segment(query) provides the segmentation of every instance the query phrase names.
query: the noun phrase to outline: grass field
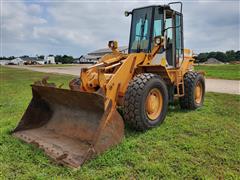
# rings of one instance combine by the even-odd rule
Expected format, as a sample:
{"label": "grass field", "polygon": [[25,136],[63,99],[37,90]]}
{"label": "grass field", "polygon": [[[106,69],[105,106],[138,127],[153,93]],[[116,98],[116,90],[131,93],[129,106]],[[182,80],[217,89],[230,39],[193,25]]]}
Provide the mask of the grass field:
{"label": "grass field", "polygon": [[209,78],[227,79],[232,80],[240,80],[240,64],[225,64],[221,65],[196,65],[195,68],[197,70],[201,70],[206,72],[206,76]]}
{"label": "grass field", "polygon": [[[1,67],[1,75],[0,118],[0,179],[66,179],[114,179],[118,178],[129,179],[148,179],[153,178],[157,179],[161,178],[168,179],[205,179],[235,179],[240,178],[240,96],[214,93],[207,93],[204,107],[195,111],[184,111],[179,109],[179,107],[169,107],[169,111],[165,122],[159,127],[148,131],[144,133],[136,132],[126,127],[125,131],[126,135],[122,143],[115,148],[108,151],[102,155],[91,161],[86,163],[82,168],[76,171],[55,164],[45,156],[43,152],[32,145],[26,144],[17,139],[13,138],[10,134],[20,119],[31,98],[31,90],[29,85],[47,74],[18,69],[5,68]],[[72,76],[51,75],[51,80],[58,83],[65,82],[65,88]]]}

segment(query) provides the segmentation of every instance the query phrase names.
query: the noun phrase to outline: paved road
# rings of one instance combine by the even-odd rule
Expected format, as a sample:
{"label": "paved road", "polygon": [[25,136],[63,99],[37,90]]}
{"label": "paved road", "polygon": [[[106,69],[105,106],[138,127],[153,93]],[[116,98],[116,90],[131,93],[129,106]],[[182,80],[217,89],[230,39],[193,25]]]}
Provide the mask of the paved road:
{"label": "paved road", "polygon": [[206,91],[211,92],[216,92],[232,94],[236,94],[240,95],[240,81],[238,80],[230,80],[214,79],[206,79]]}
{"label": "paved road", "polygon": [[9,65],[6,67],[10,67],[22,69],[26,69],[39,72],[52,73],[61,74],[65,74],[79,76],[80,74],[80,72],[81,68],[89,66],[87,65],[78,65],[58,67],[52,67],[30,66],[21,66]]}
{"label": "paved road", "polygon": [[[216,92],[232,94],[239,94],[240,96],[240,81],[238,80],[231,80],[213,79],[206,79],[206,91],[209,92]],[[73,65],[75,66],[59,67],[45,67],[27,66],[7,66],[10,67],[26,69],[34,71],[50,73],[53,73],[66,74],[78,76],[80,75],[80,70],[82,67],[86,67],[89,65]]]}

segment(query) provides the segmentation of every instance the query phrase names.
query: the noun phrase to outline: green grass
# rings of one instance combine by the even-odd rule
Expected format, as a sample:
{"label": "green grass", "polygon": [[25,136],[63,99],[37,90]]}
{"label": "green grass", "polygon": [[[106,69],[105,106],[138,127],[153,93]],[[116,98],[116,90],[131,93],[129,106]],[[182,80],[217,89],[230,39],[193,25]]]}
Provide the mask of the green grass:
{"label": "green grass", "polygon": [[[202,178],[213,179],[235,179],[240,178],[240,96],[214,93],[207,93],[204,107],[194,111],[182,111],[178,106],[174,107],[169,107],[169,111],[166,120],[161,126],[148,131],[144,133],[134,131],[128,128],[125,129],[126,134],[122,143],[115,148],[111,149],[102,155],[88,162],[79,170],[74,170],[54,164],[42,151],[11,136],[10,133],[16,126],[27,106],[31,98],[31,90],[29,85],[47,74],[18,69],[1,67],[1,75],[0,118],[0,179],[47,179],[51,178],[62,179],[114,179],[118,178],[129,179],[148,179],[152,178],[157,179],[161,178],[168,179],[198,179]],[[51,74],[51,80],[60,84],[65,81],[65,88],[72,76],[62,76]]]}
{"label": "green grass", "polygon": [[207,77],[210,78],[226,79],[233,80],[240,80],[240,64],[224,64],[222,65],[195,65],[195,68],[196,70],[205,71]]}

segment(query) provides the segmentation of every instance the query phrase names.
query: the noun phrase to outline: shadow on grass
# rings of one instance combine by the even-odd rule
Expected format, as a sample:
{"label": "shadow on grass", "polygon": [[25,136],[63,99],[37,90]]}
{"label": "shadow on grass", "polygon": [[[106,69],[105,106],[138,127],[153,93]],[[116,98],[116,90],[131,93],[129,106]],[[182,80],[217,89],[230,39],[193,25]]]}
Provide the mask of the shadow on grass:
{"label": "shadow on grass", "polygon": [[[181,109],[178,103],[178,101],[177,101],[172,104],[168,106],[168,111],[166,117],[171,116],[173,116],[175,113],[180,114],[184,114],[190,112],[192,112],[192,110]],[[125,126],[125,138],[136,137],[140,135],[144,135],[148,130],[144,131],[138,131],[131,127],[128,122],[124,121],[124,122]],[[124,120],[123,114],[123,110],[120,106],[118,109],[118,111],[122,117],[123,119]],[[156,127],[158,127],[162,125],[161,123],[159,126]],[[154,129],[153,127],[152,129]]]}

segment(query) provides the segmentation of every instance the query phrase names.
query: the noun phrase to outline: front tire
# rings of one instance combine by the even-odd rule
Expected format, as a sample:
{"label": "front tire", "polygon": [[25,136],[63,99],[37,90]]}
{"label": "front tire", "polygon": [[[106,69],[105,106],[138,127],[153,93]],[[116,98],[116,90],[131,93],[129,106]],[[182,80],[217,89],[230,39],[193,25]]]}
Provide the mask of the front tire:
{"label": "front tire", "polygon": [[184,89],[185,95],[179,99],[181,109],[189,109],[193,110],[198,108],[202,106],[204,101],[205,89],[205,81],[203,75],[199,73],[190,71],[192,72],[187,72],[184,76]]}
{"label": "front tire", "polygon": [[124,118],[127,123],[129,123],[132,128],[143,131],[154,127],[160,124],[164,121],[167,112],[168,104],[168,93],[166,85],[164,81],[157,75],[149,73],[144,73],[138,75],[133,78],[128,87],[124,100]]}

